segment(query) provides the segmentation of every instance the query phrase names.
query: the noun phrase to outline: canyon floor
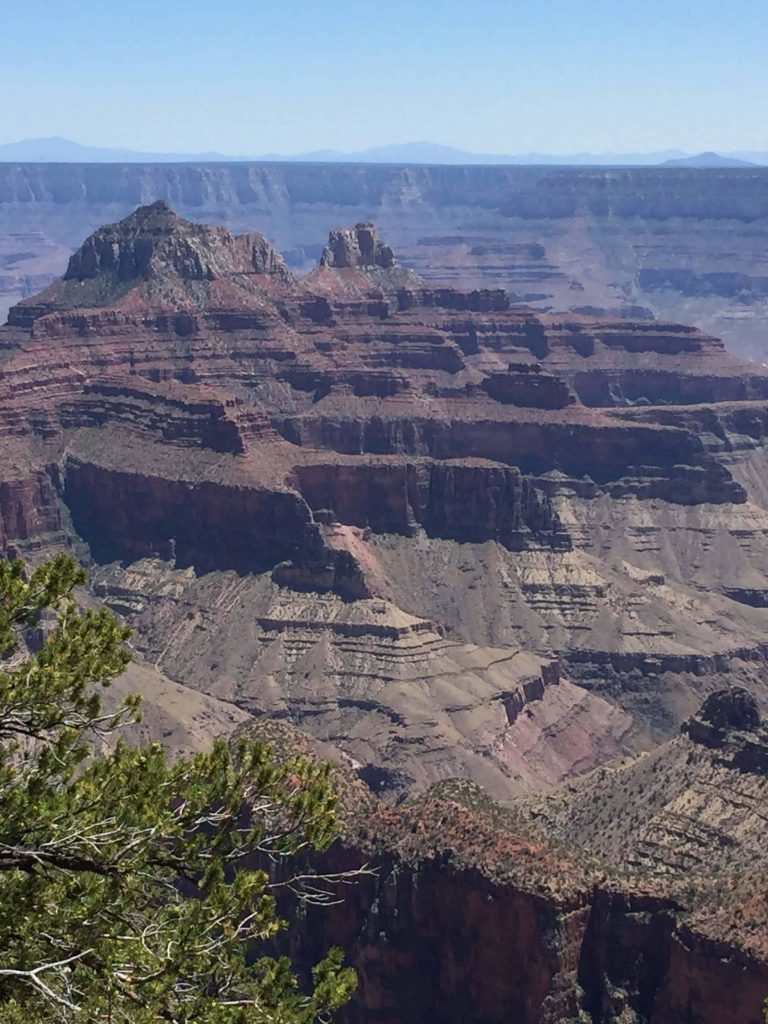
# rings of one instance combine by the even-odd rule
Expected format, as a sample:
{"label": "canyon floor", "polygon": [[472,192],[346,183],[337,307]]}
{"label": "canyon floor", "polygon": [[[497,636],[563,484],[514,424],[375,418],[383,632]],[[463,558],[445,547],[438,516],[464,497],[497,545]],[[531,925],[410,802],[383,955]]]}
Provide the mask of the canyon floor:
{"label": "canyon floor", "polygon": [[484,269],[473,289],[435,282],[403,263],[368,221],[333,229],[315,267],[300,278],[263,235],[188,222],[160,200],[94,232],[70,258],[64,276],[14,305],[0,334],[0,550],[33,563],[64,547],[88,562],[92,582],[81,600],[107,605],[133,627],[134,667],[119,687],[147,695],[141,734],[189,751],[237,729],[275,730],[336,760],[345,789],[359,793],[363,812],[349,816],[345,843],[330,854],[334,866],[375,858],[380,872],[322,922],[309,915],[301,956],[326,939],[352,948],[363,981],[349,1021],[669,1022],[758,1024],[768,985],[764,873],[768,739],[760,718],[768,708],[768,368],[742,361],[699,327],[648,317],[643,310],[547,312],[518,303]]}

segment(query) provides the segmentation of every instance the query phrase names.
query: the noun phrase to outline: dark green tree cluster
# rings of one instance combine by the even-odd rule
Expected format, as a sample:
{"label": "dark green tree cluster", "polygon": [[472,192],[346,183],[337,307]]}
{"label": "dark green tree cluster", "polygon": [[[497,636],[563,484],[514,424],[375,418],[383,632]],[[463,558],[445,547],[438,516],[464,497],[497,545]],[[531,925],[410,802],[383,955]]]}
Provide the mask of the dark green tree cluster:
{"label": "dark green tree cluster", "polygon": [[244,740],[232,747],[219,742],[206,754],[170,761],[161,745],[132,746],[114,736],[115,729],[138,714],[137,697],[105,712],[100,691],[128,665],[127,632],[107,610],[80,610],[71,594],[86,576],[71,558],[61,555],[28,575],[20,562],[0,562],[0,1022],[180,1022],[300,1024],[326,1020],[349,998],[356,980],[337,949],[315,967],[312,992],[301,992],[289,960],[265,955],[265,943],[286,926],[275,905],[280,884],[297,900],[327,898],[322,883],[283,871],[278,882],[258,865],[291,860],[305,848],[325,849],[335,837],[334,799],[327,766],[304,758],[277,761],[265,744]]}

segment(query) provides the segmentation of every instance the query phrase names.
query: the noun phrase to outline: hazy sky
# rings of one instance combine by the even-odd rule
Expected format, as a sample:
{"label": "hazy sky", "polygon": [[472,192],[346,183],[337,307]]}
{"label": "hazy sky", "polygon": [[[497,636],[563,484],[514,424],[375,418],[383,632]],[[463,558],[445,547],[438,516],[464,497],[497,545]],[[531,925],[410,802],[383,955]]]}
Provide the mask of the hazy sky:
{"label": "hazy sky", "polygon": [[393,142],[427,140],[485,152],[642,151],[668,148],[733,150],[768,149],[768,1],[759,0],[447,0],[89,0],[0,0],[0,142],[59,134],[84,143],[161,151],[218,151],[234,154],[301,151],[324,147],[348,150]]}

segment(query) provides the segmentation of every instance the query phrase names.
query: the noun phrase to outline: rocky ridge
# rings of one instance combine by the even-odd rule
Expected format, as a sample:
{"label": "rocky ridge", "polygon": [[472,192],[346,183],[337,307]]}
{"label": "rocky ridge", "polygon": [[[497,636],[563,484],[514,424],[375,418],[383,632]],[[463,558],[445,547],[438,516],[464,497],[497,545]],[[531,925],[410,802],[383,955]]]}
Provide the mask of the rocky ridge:
{"label": "rocky ridge", "polygon": [[[743,897],[745,921],[759,922],[761,912],[742,868],[758,847],[752,821],[762,800],[763,742],[755,717],[768,701],[765,631],[768,604],[767,371],[731,357],[717,340],[685,325],[581,315],[553,316],[515,307],[502,290],[438,287],[403,269],[369,223],[333,232],[321,267],[297,280],[265,239],[188,223],[160,203],[97,232],[72,259],[66,278],[17,306],[0,334],[0,535],[3,551],[33,560],[66,545],[91,561],[93,598],[130,621],[152,712],[146,728],[184,750],[239,723],[295,722],[385,800],[362,831],[333,857],[380,856],[383,887],[361,890],[320,937],[346,939],[386,918],[392,949],[365,966],[364,1006],[393,1016],[391,970],[410,956],[409,933],[456,968],[413,1001],[413,1011],[453,1020],[468,981],[458,949],[443,948],[427,918],[443,905],[440,935],[458,935],[478,959],[477,978],[500,977],[492,996],[472,995],[490,1023],[514,1006],[521,1020],[672,1021],[682,1012],[697,1024],[714,1024],[718,987],[741,971],[746,1024],[766,967],[759,942],[739,940],[724,905],[698,897],[724,891],[716,866]],[[701,865],[703,884],[686,904],[680,879]],[[414,991],[433,970],[417,957],[407,962]],[[499,947],[513,920],[528,949],[507,942],[500,971]],[[744,689],[736,703],[712,696],[726,682]],[[496,809],[469,784],[479,783],[512,808]],[[496,925],[485,935],[489,902],[499,909]],[[626,813],[629,792],[648,820]],[[648,977],[626,972],[639,956]],[[416,797],[402,812],[388,805]]]}
{"label": "rocky ridge", "polygon": [[[419,1021],[423,1020],[495,1022],[512,1019],[523,1024],[676,1024],[683,1019],[697,1024],[759,1024],[765,995],[768,920],[765,897],[764,819],[746,809],[764,807],[766,772],[714,761],[685,735],[651,754],[612,770],[601,769],[548,794],[502,808],[468,780],[446,780],[397,810],[378,806],[365,797],[344,800],[344,838],[319,864],[332,872],[365,864],[373,872],[329,911],[311,911],[293,937],[291,953],[307,966],[332,942],[351,950],[361,984],[343,1020]],[[706,719],[713,703],[731,708],[750,699],[742,690],[714,693],[696,717]],[[738,747],[748,731],[768,749],[766,729],[739,729],[730,718],[727,741]],[[271,723],[244,726],[258,736],[272,736]],[[341,776],[340,793],[354,792],[353,783]],[[637,855],[649,849],[649,837],[656,837],[655,856]],[[698,798],[706,816],[699,821],[692,803]],[[296,741],[282,729],[281,748]]]}
{"label": "rocky ridge", "polygon": [[[191,644],[184,616],[207,603],[206,574],[237,573],[261,610],[250,626],[235,604],[215,603],[214,623],[237,650],[254,642],[281,666],[273,685],[283,694],[280,713],[321,727],[320,704],[332,716],[354,673],[401,688],[398,701],[380,700],[395,723],[420,701],[400,673],[399,632],[370,623],[374,646],[351,649],[334,602],[380,602],[417,622],[426,677],[454,676],[459,690],[476,690],[475,666],[483,664],[479,704],[447,701],[446,714],[464,714],[497,795],[549,781],[667,737],[728,671],[765,699],[762,593],[768,593],[765,496],[754,489],[765,436],[768,371],[742,364],[701,331],[669,323],[544,316],[514,307],[502,291],[437,289],[401,267],[371,224],[333,231],[320,268],[296,280],[266,239],[188,223],[161,202],[96,232],[75,255],[63,280],[16,307],[1,334],[2,531],[7,546],[40,550],[69,536],[89,546],[99,587],[139,628],[140,643],[172,678],[185,679],[193,650],[201,686],[216,693],[222,670],[206,629]],[[500,709],[521,686],[512,655],[519,650],[563,665],[571,678],[528,704],[533,722],[510,723]],[[384,742],[348,741],[372,709],[345,695],[341,721],[321,728],[364,767],[382,773],[393,755]],[[440,755],[434,775],[423,775],[423,754],[408,755],[386,784],[394,794],[457,771],[449,753]],[[226,688],[253,711],[273,708],[271,697],[254,690],[256,655],[247,671],[242,659],[224,674]],[[427,731],[418,742],[448,752],[465,742]],[[143,565],[130,598],[120,563]],[[485,701],[500,711],[482,726]],[[298,595],[320,594],[312,611]],[[283,656],[288,636],[296,654]]]}
{"label": "rocky ridge", "polygon": [[374,221],[406,265],[436,283],[463,288],[500,288],[537,309],[644,320],[656,318],[693,323],[722,338],[737,353],[764,362],[768,316],[768,267],[765,256],[768,227],[768,171],[764,169],[498,167],[443,167],[239,163],[166,165],[0,164],[0,320],[18,299],[32,294],[65,270],[69,253],[93,230],[151,200],[164,199],[191,221],[225,222],[237,233],[257,229],[273,239],[299,272],[311,270],[322,253],[329,225]]}

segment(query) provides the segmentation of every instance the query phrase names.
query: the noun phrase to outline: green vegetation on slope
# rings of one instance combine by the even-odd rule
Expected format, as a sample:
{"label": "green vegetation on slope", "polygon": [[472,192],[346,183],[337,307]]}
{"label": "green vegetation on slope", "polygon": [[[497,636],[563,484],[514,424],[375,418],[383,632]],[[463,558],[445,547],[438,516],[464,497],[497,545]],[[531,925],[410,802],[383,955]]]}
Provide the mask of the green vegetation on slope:
{"label": "green vegetation on slope", "polygon": [[[315,967],[313,992],[302,993],[288,960],[258,955],[261,944],[287,926],[276,910],[277,883],[253,864],[289,860],[304,848],[326,849],[336,835],[335,800],[327,766],[305,757],[276,761],[267,745],[242,738],[233,748],[218,742],[209,753],[170,763],[161,745],[133,748],[109,735],[138,712],[138,698],[131,698],[113,713],[104,713],[98,692],[128,665],[127,632],[108,611],[79,611],[71,595],[85,574],[69,556],[59,556],[27,576],[20,562],[0,562],[0,1022],[187,1022],[301,1024],[327,1019],[350,996],[356,980],[337,949]],[[281,884],[300,901],[327,898],[315,878],[304,881],[283,869]]]}

